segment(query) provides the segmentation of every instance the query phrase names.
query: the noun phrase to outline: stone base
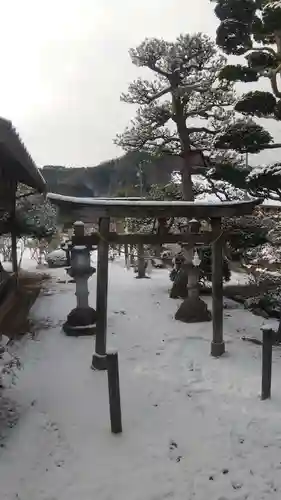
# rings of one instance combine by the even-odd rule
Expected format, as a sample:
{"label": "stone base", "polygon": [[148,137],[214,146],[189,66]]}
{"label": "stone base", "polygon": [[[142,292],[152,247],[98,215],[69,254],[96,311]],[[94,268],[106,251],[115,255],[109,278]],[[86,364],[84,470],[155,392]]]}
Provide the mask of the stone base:
{"label": "stone base", "polygon": [[95,335],[95,325],[89,325],[81,327],[74,327],[69,325],[66,321],[63,325],[63,330],[66,335],[74,337],[85,336]]}
{"label": "stone base", "polygon": [[100,355],[96,353],[94,353],[92,358],[92,362],[91,367],[93,370],[98,370],[100,371],[107,370],[107,356],[105,355]]}
{"label": "stone base", "polygon": [[223,342],[219,343],[213,342],[211,342],[211,355],[215,357],[219,357],[225,353],[225,343]]}
{"label": "stone base", "polygon": [[187,297],[183,302],[176,313],[175,319],[187,323],[199,323],[204,322],[211,321],[212,317],[211,313],[208,309],[206,303],[198,297]]}
{"label": "stone base", "polygon": [[93,308],[89,307],[87,308],[76,308],[71,311],[68,316],[66,321],[63,326],[64,332],[69,336],[80,336],[91,335],[95,334],[95,326],[97,318],[97,313]]}
{"label": "stone base", "polygon": [[136,276],[136,279],[151,279],[151,277],[146,275],[144,276]]}

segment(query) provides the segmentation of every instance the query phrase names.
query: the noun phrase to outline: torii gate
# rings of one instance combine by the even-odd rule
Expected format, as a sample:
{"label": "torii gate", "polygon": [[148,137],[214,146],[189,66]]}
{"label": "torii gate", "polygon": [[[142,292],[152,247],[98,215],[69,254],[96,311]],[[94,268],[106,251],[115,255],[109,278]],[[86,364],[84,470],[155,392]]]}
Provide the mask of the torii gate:
{"label": "torii gate", "polygon": [[[191,245],[202,244],[212,245],[212,310],[213,336],[211,344],[211,356],[220,357],[225,351],[225,345],[223,337],[223,289],[222,254],[225,237],[221,228],[221,219],[251,214],[256,206],[261,203],[261,200],[223,202],[217,203],[177,201],[152,201],[140,199],[112,198],[107,199],[95,198],[75,198],[52,193],[48,193],[48,200],[59,207],[60,215],[68,220],[81,220],[86,223],[99,219],[99,231],[90,235],[73,236],[72,245],[98,246],[96,307],[97,315],[95,351],[92,360],[92,367],[99,370],[106,370],[107,305],[108,283],[108,252],[110,244],[119,244],[124,245],[131,244],[152,245],[164,243],[187,243]],[[110,219],[145,218],[157,219],[180,218],[203,220],[210,221],[211,231],[203,233],[167,233],[151,234],[131,233],[119,234],[115,232],[110,232]]]}

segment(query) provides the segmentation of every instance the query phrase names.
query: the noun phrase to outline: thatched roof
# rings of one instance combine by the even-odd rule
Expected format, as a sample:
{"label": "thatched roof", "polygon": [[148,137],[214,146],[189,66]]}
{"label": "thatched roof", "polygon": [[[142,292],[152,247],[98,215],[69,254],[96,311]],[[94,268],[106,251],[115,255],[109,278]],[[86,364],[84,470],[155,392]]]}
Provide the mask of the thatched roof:
{"label": "thatched roof", "polygon": [[13,180],[19,183],[22,183],[40,192],[44,192],[46,188],[46,184],[44,179],[25,147],[11,122],[3,118],[0,118],[0,168],[3,169],[6,178]]}

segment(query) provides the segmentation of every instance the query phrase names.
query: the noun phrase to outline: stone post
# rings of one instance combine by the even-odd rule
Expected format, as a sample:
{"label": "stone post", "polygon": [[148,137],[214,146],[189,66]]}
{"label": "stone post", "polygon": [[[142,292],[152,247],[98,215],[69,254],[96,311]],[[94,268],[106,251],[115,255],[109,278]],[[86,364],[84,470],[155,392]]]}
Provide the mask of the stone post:
{"label": "stone post", "polygon": [[92,357],[92,369],[99,370],[107,370],[106,355],[107,329],[107,309],[108,287],[108,257],[109,245],[108,241],[110,228],[110,218],[106,218],[99,219],[99,231],[100,237],[98,245],[97,266],[96,304],[97,317],[95,347],[95,351]]}
{"label": "stone post", "polygon": [[137,269],[138,273],[137,278],[140,279],[141,279],[146,277],[145,268],[144,248],[144,247],[143,243],[139,243],[137,249],[138,247],[138,262]]}
{"label": "stone post", "polygon": [[262,385],[261,400],[271,399],[271,390],[272,368],[272,351],[274,339],[274,330],[266,328],[262,328],[263,333],[262,356]]}
{"label": "stone post", "polygon": [[221,219],[213,219],[211,221],[214,240],[212,246],[212,299],[213,321],[213,339],[211,345],[211,355],[215,357],[221,356],[225,351],[225,344],[223,338],[223,245],[221,231]]}

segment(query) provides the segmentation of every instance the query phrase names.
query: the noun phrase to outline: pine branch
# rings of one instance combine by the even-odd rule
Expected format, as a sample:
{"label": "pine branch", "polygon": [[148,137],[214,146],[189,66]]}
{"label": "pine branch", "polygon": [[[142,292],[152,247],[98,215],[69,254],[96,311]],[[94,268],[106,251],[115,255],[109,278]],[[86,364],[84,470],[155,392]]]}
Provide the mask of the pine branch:
{"label": "pine branch", "polygon": [[[268,149],[277,149],[281,148],[281,143],[275,143],[277,144],[273,144],[259,145],[259,150],[258,152]],[[239,150],[240,153],[243,154],[248,153],[252,153],[252,148],[250,147],[248,148],[247,148]],[[227,146],[221,145],[220,144],[219,149],[223,150],[227,150],[231,149]],[[210,149],[206,149],[206,151],[210,151]]]}
{"label": "pine branch", "polygon": [[218,134],[217,133],[217,132],[206,127],[190,127],[186,130],[188,130],[189,134],[198,133],[204,133],[214,135]]}
{"label": "pine branch", "polygon": [[277,98],[281,98],[281,91],[279,91],[277,81],[277,75],[280,73],[281,69],[281,63],[272,73],[270,78],[272,90],[274,94]]}
{"label": "pine branch", "polygon": [[[275,50],[271,47],[266,46],[263,46],[259,47],[253,47],[247,52],[250,53],[253,51],[256,51],[261,52],[266,51],[270,53],[275,57],[277,56],[277,54]],[[247,58],[247,54],[245,57]]]}
{"label": "pine branch", "polygon": [[149,103],[151,103],[160,98],[168,93],[172,91],[172,86],[170,86],[160,91],[156,94],[153,96],[147,98]]}
{"label": "pine branch", "polygon": [[146,65],[147,67],[153,71],[154,71],[158,74],[167,78],[169,78],[171,74],[166,72],[157,66],[155,65],[157,64],[149,63],[149,61]]}
{"label": "pine branch", "polygon": [[39,193],[35,190],[32,190],[32,191],[16,196],[16,200],[28,197],[34,195],[38,194]]}

